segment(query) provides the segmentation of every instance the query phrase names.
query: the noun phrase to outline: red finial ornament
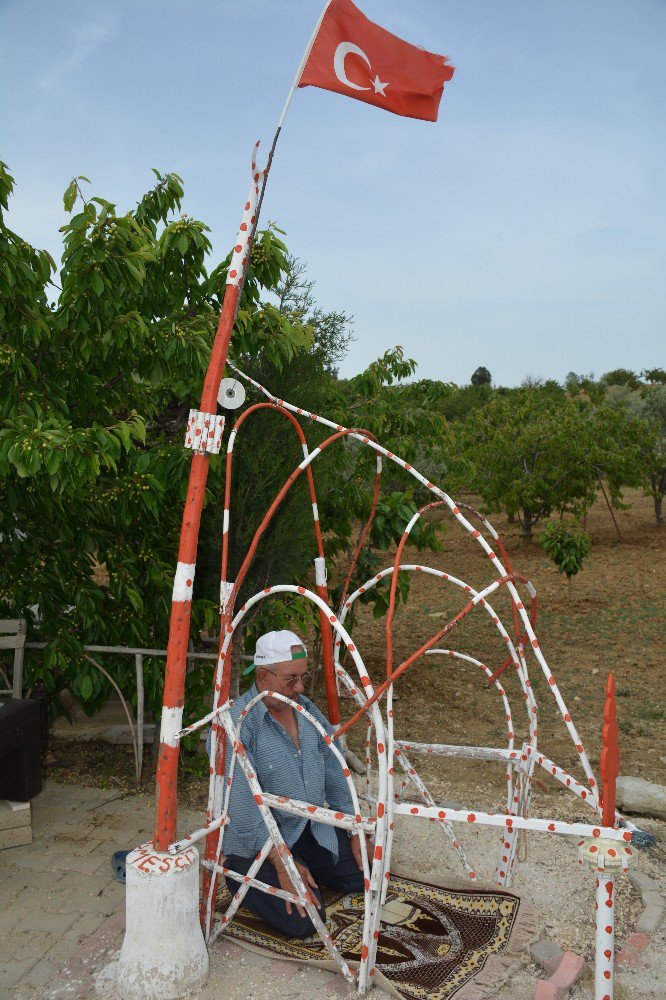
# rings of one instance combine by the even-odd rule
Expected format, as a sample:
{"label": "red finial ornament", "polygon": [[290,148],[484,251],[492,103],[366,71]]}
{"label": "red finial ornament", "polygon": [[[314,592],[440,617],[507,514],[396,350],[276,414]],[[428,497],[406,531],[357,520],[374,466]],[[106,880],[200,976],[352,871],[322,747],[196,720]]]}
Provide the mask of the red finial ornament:
{"label": "red finial ornament", "polygon": [[604,826],[615,827],[616,780],[619,774],[620,762],[618,740],[618,730],[616,712],[614,677],[612,673],[608,676],[606,688],[606,698],[604,708],[604,723],[602,733],[602,741],[603,745],[600,763],[602,782],[602,821]]}

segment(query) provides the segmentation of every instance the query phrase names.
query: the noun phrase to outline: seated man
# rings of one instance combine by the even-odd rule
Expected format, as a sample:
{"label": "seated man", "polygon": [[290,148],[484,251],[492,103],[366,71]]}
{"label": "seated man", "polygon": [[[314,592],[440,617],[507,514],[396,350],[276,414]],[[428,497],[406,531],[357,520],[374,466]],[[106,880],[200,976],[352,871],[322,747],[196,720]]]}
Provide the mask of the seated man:
{"label": "seated man", "polygon": [[[241,736],[251,767],[264,791],[354,814],[352,799],[339,762],[311,723],[291,706],[269,696],[255,706],[243,721]],[[323,918],[324,913],[317,883],[348,892],[364,890],[359,836],[349,838],[347,831],[276,810],[272,812],[306,886]],[[306,648],[295,633],[284,630],[269,632],[258,639],[255,654],[255,684],[235,701],[231,713],[236,724],[242,710],[258,692],[270,689],[300,703],[331,735],[335,730],[303,692],[308,677]],[[242,769],[236,764],[229,805],[230,823],[224,834],[225,865],[235,872],[246,874],[269,835]],[[303,907],[250,887],[242,904],[268,923],[294,937],[303,938],[315,933],[314,925]],[[294,893],[295,889],[274,846],[255,878]],[[238,884],[227,877],[230,892],[235,893]],[[227,774],[231,754],[226,755]]]}

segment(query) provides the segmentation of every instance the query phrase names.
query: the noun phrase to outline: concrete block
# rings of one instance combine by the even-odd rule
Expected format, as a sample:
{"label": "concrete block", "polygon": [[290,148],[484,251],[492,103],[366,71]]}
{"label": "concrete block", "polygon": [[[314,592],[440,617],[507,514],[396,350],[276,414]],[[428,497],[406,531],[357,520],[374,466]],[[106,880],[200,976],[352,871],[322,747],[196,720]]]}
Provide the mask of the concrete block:
{"label": "concrete block", "polygon": [[208,953],[203,938],[199,917],[199,854],[193,847],[175,855],[155,852],[150,844],[131,852],[126,861],[126,929],[117,969],[117,991],[124,1000],[173,1000],[183,995],[192,996],[207,976],[209,963]]}
{"label": "concrete block", "polygon": [[218,953],[225,958],[229,958],[237,960],[246,954],[245,950],[235,942],[225,936],[220,936],[213,946],[213,952]]}
{"label": "concrete block", "polygon": [[10,997],[14,995],[15,989],[20,980],[27,974],[32,967],[36,964],[36,960],[33,958],[20,961],[8,960],[0,960],[0,996],[5,997]]}
{"label": "concrete block", "polygon": [[56,863],[57,859],[66,858],[66,852],[54,850],[49,847],[45,847],[44,842],[39,843],[34,841],[27,846],[6,851],[2,853],[3,862],[6,858],[11,863],[20,865],[21,870],[24,874],[30,871],[51,871],[59,867]]}
{"label": "concrete block", "polygon": [[7,955],[11,955],[13,961],[21,961],[31,959],[35,962],[43,957],[57,940],[57,936],[46,930],[26,932],[15,927],[7,934],[3,934],[3,950]]}
{"label": "concrete block", "polygon": [[72,982],[83,983],[89,981],[93,972],[97,976],[109,971],[114,987],[113,996],[117,998],[115,991],[116,978],[115,969],[108,966],[101,971],[99,967],[101,962],[112,955],[117,957],[124,927],[124,913],[120,912],[105,920],[97,930],[88,936],[64,967],[52,992],[52,996],[71,995],[71,986]]}
{"label": "concrete block", "polygon": [[636,967],[641,963],[642,957],[641,953],[628,949],[621,949],[616,951],[615,958],[615,968],[625,970],[632,969]]}
{"label": "concrete block", "polygon": [[650,906],[663,907],[665,904],[664,898],[661,893],[655,890],[650,890],[642,892],[642,901],[645,906]]}
{"label": "concrete block", "polygon": [[55,964],[59,973],[76,955],[82,946],[82,942],[81,938],[72,936],[66,934],[55,941],[52,947],[42,956],[44,960],[47,960]]}
{"label": "concrete block", "polygon": [[95,827],[91,827],[88,831],[76,831],[75,837],[70,830],[52,836],[51,841],[53,848],[62,848],[67,853],[77,858],[90,856],[94,851],[103,857],[103,853],[100,849],[100,845],[107,840],[104,832]]}
{"label": "concrete block", "polygon": [[294,962],[289,962],[277,959],[269,961],[265,968],[265,974],[276,980],[285,981],[289,981],[295,977],[301,970],[301,966]]}
{"label": "concrete block", "polygon": [[663,904],[660,906],[649,906],[644,910],[636,924],[636,929],[640,932],[648,934],[653,934],[661,925],[664,918],[665,908]]}
{"label": "concrete block", "polygon": [[617,779],[616,788],[616,801],[621,811],[659,818],[666,819],[666,787],[635,776],[622,776]]}
{"label": "concrete block", "polygon": [[0,912],[0,941],[4,940],[14,931],[17,926],[19,919],[25,915],[30,910],[22,908],[20,905],[14,905],[11,909],[7,908]]}
{"label": "concrete block", "polygon": [[108,865],[108,859],[101,857],[96,854],[77,856],[69,851],[67,853],[61,854],[53,860],[53,866],[59,870],[77,872],[81,874],[93,874]]}
{"label": "concrete block", "polygon": [[564,1000],[571,988],[583,975],[586,969],[586,964],[581,957],[571,952],[565,952],[556,970],[548,981],[540,980],[537,984],[535,994],[535,1000]]}
{"label": "concrete block", "polygon": [[542,939],[533,943],[530,947],[530,952],[532,960],[535,964],[541,967],[550,976],[555,972],[564,955],[564,951],[555,943],[547,939]]}
{"label": "concrete block", "polygon": [[71,914],[76,920],[83,914],[100,916],[104,918],[111,916],[117,909],[119,902],[112,894],[104,893],[98,895],[90,894],[84,897],[72,890],[52,895],[45,903],[45,908],[54,913],[61,912]]}
{"label": "concrete block", "polygon": [[[322,983],[317,984],[317,988],[313,992],[313,996],[320,995],[320,990],[326,998],[333,998],[337,997],[350,998],[356,995],[351,989],[349,985],[340,973],[336,973],[329,979]],[[372,994],[375,994],[375,990],[372,990]]]}
{"label": "concrete block", "polygon": [[0,911],[7,909],[12,906],[26,887],[26,880],[17,875],[13,875],[8,877],[4,877],[0,873]]}
{"label": "concrete block", "polygon": [[60,967],[57,962],[52,961],[47,958],[43,958],[21,979],[18,985],[22,989],[39,989],[52,981],[57,976]]}
{"label": "concrete block", "polygon": [[108,918],[100,914],[84,913],[70,928],[66,935],[75,937],[80,941],[85,940],[97,930]]}
{"label": "concrete block", "polygon": [[260,969],[265,970],[272,960],[266,955],[244,949],[242,955],[238,960],[238,964],[244,968]]}
{"label": "concrete block", "polygon": [[644,951],[650,943],[650,937],[645,933],[635,933],[628,936],[626,944],[630,948],[639,951]]}
{"label": "concrete block", "polygon": [[2,830],[0,828],[0,850],[24,846],[32,843],[32,832],[31,825]]}
{"label": "concrete block", "polygon": [[658,890],[658,883],[648,875],[640,871],[630,869],[627,875],[627,877],[632,886],[641,894],[646,891]]}
{"label": "concrete block", "polygon": [[80,896],[97,895],[101,892],[105,892],[118,885],[121,895],[125,895],[122,886],[115,882],[110,867],[108,871],[103,869],[93,874],[89,874],[56,870],[57,880],[54,885],[55,891],[60,891],[64,888],[76,891]]}
{"label": "concrete block", "polygon": [[562,1000],[564,995],[562,990],[559,988],[549,980],[539,980],[536,987],[535,994],[535,1000]]}
{"label": "concrete block", "polygon": [[2,831],[31,825],[31,812],[30,803],[11,803],[7,800],[0,800],[0,831]]}
{"label": "concrete block", "polygon": [[550,979],[564,989],[569,990],[583,975],[586,968],[586,964],[582,957],[572,952],[567,951],[559,964],[557,970]]}
{"label": "concrete block", "polygon": [[28,913],[24,914],[16,924],[17,929],[21,931],[29,931],[44,932],[58,937],[67,932],[77,919],[77,915],[69,913],[62,913],[45,911],[40,907],[32,906]]}

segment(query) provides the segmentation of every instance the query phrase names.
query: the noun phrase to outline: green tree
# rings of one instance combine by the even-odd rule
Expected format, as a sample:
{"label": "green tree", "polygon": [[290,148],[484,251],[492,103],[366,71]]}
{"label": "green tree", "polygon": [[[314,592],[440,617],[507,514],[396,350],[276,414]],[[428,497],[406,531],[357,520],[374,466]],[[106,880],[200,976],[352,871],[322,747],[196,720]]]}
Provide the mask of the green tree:
{"label": "green tree", "polygon": [[342,310],[324,311],[317,305],[314,294],[315,282],[307,278],[307,266],[293,255],[288,255],[286,265],[277,291],[280,313],[292,322],[297,322],[308,327],[312,334],[312,351],[319,356],[325,368],[337,378],[339,365],[347,353],[350,345],[355,339],[352,332],[353,318]]}
{"label": "green tree", "polygon": [[663,499],[666,492],[666,384],[653,378],[654,384],[642,392],[639,406],[637,400],[633,411],[647,423],[651,431],[651,435],[645,442],[650,494],[653,498],[656,521],[658,525],[663,525]]}
{"label": "green tree", "polygon": [[497,394],[501,394],[506,391],[501,388],[494,389],[489,383],[459,387],[445,384],[434,397],[432,405],[443,418],[452,423],[463,421],[476,410],[482,408]]}
{"label": "green tree", "polygon": [[540,544],[551,558],[560,573],[564,573],[567,577],[569,602],[571,602],[573,577],[583,568],[583,563],[592,548],[591,538],[575,526],[567,527],[561,522],[550,521],[541,533],[539,540]]}
{"label": "green tree", "polygon": [[476,386],[479,385],[490,385],[492,381],[492,377],[490,372],[485,366],[479,366],[472,375],[470,380],[472,385]]}
{"label": "green tree", "polygon": [[637,389],[641,385],[638,376],[633,371],[623,368],[619,368],[606,373],[599,380],[608,386],[614,385],[623,386],[627,386],[632,389]]}
{"label": "green tree", "polygon": [[640,460],[638,482],[631,485],[640,485],[653,498],[656,522],[660,525],[664,524],[663,511],[663,498],[666,491],[666,385],[653,378],[651,383],[638,391],[634,391],[627,387],[615,387],[609,394],[609,404],[620,412],[625,411],[634,417],[640,430],[638,445]]}
{"label": "green tree", "polygon": [[649,438],[649,428],[645,421],[632,416],[626,409],[606,404],[595,404],[587,397],[565,398],[539,388],[520,388],[505,396],[496,396],[484,409],[478,410],[460,430],[460,439],[468,457],[476,466],[474,485],[491,509],[503,510],[510,516],[520,515],[522,538],[531,539],[533,526],[556,510],[582,515],[593,502],[597,489],[607,482],[614,504],[620,505],[622,486],[639,486],[645,479],[646,442]]}
{"label": "green tree", "polygon": [[644,369],[641,373],[641,377],[649,384],[666,384],[666,372],[661,366],[649,369]]}
{"label": "green tree", "polygon": [[[189,406],[196,405],[223,297],[228,258],[207,271],[205,260],[211,249],[205,224],[180,213],[183,189],[179,176],[156,173],[156,183],[133,210],[121,213],[107,200],[85,194],[85,178],[75,178],[65,192],[65,210],[74,213],[63,228],[63,258],[57,285],[53,260],[8,229],[0,216],[0,324],[0,617],[27,616],[33,638],[36,624],[29,608],[39,605],[39,637],[49,643],[43,659],[28,657],[28,684],[42,684],[53,693],[68,685],[87,711],[94,711],[108,695],[107,681],[81,656],[81,643],[164,645],[167,635],[175,557],[190,456],[182,445]],[[265,296],[276,290],[287,263],[286,248],[273,228],[257,234],[233,339],[236,353],[277,370],[307,348],[312,335],[301,323],[288,321]],[[215,620],[217,603],[202,597],[193,602],[193,635]],[[160,706],[163,660],[147,664],[147,695],[150,708]],[[223,455],[212,458],[207,499],[222,492]],[[14,181],[4,165],[0,168],[0,203],[6,209]],[[113,667],[120,682],[127,685],[132,661],[121,657]],[[187,685],[210,690],[210,680],[197,670]]]}
{"label": "green tree", "polygon": [[496,396],[482,409],[476,411],[460,428],[460,439],[464,452],[476,468],[472,483],[490,509],[499,510],[520,518],[522,538],[531,540],[533,527],[554,510],[566,509],[579,514],[590,506],[595,494],[595,484],[588,462],[591,439],[589,423],[581,418],[581,408],[574,401],[545,398],[538,389],[519,389],[507,396]]}

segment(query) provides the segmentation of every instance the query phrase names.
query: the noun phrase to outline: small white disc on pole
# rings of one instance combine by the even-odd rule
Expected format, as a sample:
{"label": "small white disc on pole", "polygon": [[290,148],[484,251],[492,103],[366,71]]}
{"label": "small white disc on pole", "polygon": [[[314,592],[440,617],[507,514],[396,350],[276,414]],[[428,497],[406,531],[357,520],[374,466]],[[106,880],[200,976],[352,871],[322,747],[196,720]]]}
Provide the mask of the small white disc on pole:
{"label": "small white disc on pole", "polygon": [[220,406],[227,409],[237,409],[244,403],[246,395],[244,387],[238,379],[232,378],[224,378],[221,382],[217,400]]}

